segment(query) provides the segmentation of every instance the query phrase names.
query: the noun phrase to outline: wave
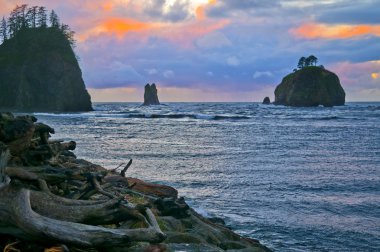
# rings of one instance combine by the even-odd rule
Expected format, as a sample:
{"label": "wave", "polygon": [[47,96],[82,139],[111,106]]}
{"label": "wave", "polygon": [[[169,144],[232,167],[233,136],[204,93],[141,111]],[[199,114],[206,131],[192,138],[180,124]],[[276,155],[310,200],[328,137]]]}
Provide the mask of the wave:
{"label": "wave", "polygon": [[327,117],[315,118],[317,120],[332,120],[343,119],[337,116],[325,116]]}
{"label": "wave", "polygon": [[217,115],[197,114],[150,114],[144,113],[146,114],[125,114],[123,115],[127,118],[143,118],[158,119],[162,118],[175,119],[184,119],[188,118],[189,119],[210,120],[237,120],[248,119],[251,117],[244,116],[224,115]]}
{"label": "wave", "polygon": [[73,118],[82,117],[89,117],[112,118],[124,118],[159,119],[163,118],[172,119],[187,119],[210,120],[238,120],[251,119],[247,116],[229,115],[219,115],[197,114],[186,113],[166,114],[139,113],[128,113],[124,112],[120,113],[97,113],[99,114],[93,113],[64,113],[60,114],[50,113],[34,113],[34,115],[39,116],[63,117],[69,117]]}

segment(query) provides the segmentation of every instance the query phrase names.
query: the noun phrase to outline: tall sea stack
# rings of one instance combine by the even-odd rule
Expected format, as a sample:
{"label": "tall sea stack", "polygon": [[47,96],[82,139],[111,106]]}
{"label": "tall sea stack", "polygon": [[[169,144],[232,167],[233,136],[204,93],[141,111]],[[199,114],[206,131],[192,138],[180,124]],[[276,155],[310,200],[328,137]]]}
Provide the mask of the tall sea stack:
{"label": "tall sea stack", "polygon": [[143,105],[145,106],[152,105],[160,105],[160,104],[157,93],[157,89],[155,83],[151,84],[151,86],[148,82],[145,87],[144,97],[144,101]]}
{"label": "tall sea stack", "polygon": [[32,112],[43,112],[88,111],[92,110],[91,100],[90,96],[85,87],[80,67],[71,46],[70,42],[65,36],[60,29],[49,27],[39,27],[37,28],[27,28],[19,30],[15,36],[3,42],[0,46],[0,109],[5,110]]}

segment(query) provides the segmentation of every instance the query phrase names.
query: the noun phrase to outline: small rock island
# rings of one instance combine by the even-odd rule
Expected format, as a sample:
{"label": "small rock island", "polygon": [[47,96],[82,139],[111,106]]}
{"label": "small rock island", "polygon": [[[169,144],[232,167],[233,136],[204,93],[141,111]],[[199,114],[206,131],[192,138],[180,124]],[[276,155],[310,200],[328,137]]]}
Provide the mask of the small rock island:
{"label": "small rock island", "polygon": [[[82,77],[82,73],[72,47],[75,42],[73,36],[74,32],[70,30],[68,25],[59,23],[59,19],[53,10],[50,14],[48,19],[45,7],[34,6],[29,8],[25,5],[15,7],[8,20],[3,19],[1,23],[0,67],[0,108],[6,110],[28,112],[64,112],[68,111],[75,112],[92,110],[91,98],[87,91]],[[23,15],[23,13],[36,13],[32,15]],[[47,20],[50,19],[50,25]]]}
{"label": "small rock island", "polygon": [[268,105],[272,102],[270,102],[270,98],[269,97],[265,97],[263,100],[262,104]]}
{"label": "small rock island", "polygon": [[158,98],[157,89],[155,83],[154,83],[150,85],[149,83],[145,85],[144,100],[143,106],[156,105],[160,105],[159,99]]}
{"label": "small rock island", "polygon": [[338,76],[334,73],[325,69],[323,66],[316,66],[317,60],[315,56],[312,55],[307,58],[303,57],[299,60],[298,69],[294,69],[293,73],[290,74],[283,78],[282,82],[275,88],[275,99],[274,104],[279,105],[302,107],[310,107],[322,105],[326,107],[340,106],[345,104],[345,92],[340,83]]}

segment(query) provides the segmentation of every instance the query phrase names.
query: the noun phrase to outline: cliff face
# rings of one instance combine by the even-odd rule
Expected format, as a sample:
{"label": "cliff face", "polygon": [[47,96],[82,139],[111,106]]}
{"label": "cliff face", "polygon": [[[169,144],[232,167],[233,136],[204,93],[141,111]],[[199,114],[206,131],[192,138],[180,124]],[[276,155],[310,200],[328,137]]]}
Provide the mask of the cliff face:
{"label": "cliff face", "polygon": [[345,104],[345,93],[341,85],[337,75],[329,71],[319,67],[310,66],[297,71],[284,77],[281,83],[275,88],[275,104],[280,105],[306,107],[323,105],[324,106],[337,106]]}
{"label": "cliff face", "polygon": [[4,42],[0,47],[0,108],[18,111],[50,111],[54,112],[75,111],[88,111],[92,109],[90,96],[87,91],[84,84],[81,71],[74,53],[69,42],[62,33],[52,28],[35,28],[19,31],[15,37]]}
{"label": "cliff face", "polygon": [[154,83],[150,85],[148,84],[146,84],[144,94],[144,101],[143,105],[159,105],[160,103],[158,98],[156,85]]}

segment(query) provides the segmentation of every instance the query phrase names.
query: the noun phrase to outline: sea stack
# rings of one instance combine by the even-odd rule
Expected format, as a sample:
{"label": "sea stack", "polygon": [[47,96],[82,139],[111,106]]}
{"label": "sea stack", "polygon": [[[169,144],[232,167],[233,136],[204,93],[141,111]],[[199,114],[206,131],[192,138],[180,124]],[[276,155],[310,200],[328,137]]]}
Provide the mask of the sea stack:
{"label": "sea stack", "polygon": [[267,105],[271,103],[270,100],[270,98],[269,97],[265,97],[262,103],[262,104],[266,104]]}
{"label": "sea stack", "polygon": [[151,84],[151,86],[148,82],[145,87],[144,97],[144,101],[143,105],[145,106],[154,105],[160,105],[160,104],[157,93],[157,89],[155,83]]}
{"label": "sea stack", "polygon": [[345,93],[336,74],[319,66],[307,66],[290,74],[283,78],[282,82],[275,88],[275,100],[274,104],[279,105],[302,107],[309,107],[322,105],[326,107],[345,105]]}
{"label": "sea stack", "polygon": [[51,27],[39,27],[22,29],[16,33],[13,37],[4,41],[0,46],[0,109],[5,110],[27,112],[63,112],[70,111],[75,112],[92,110],[91,98],[87,91],[82,77],[82,73],[70,42],[60,29]]}

